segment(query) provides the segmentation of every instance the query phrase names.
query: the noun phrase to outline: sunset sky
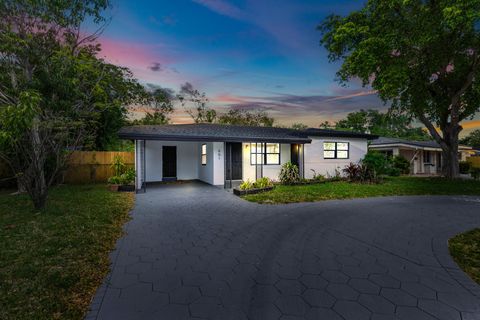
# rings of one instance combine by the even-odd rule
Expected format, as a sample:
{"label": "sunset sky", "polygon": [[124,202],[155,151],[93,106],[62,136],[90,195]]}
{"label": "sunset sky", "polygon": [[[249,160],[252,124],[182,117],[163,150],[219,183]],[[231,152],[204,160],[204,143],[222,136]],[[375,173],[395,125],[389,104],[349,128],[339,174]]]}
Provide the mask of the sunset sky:
{"label": "sunset sky", "polygon": [[[319,45],[320,34],[315,28],[323,18],[332,13],[345,14],[362,6],[363,1],[347,0],[247,0],[237,1],[215,0],[131,1],[116,1],[110,13],[112,20],[100,39],[103,48],[102,55],[110,62],[129,67],[142,83],[150,83],[178,91],[182,83],[189,82],[201,91],[206,93],[214,107],[219,110],[233,106],[265,109],[281,124],[288,125],[298,121],[315,127],[325,120],[333,121],[343,118],[347,113],[363,108],[386,109],[371,89],[360,87],[358,83],[352,83],[347,87],[340,87],[335,81],[335,73],[339,66],[328,62],[326,51]],[[178,111],[173,118],[174,123],[190,122],[182,108],[178,107]],[[464,125],[467,131],[480,127],[480,116]]]}

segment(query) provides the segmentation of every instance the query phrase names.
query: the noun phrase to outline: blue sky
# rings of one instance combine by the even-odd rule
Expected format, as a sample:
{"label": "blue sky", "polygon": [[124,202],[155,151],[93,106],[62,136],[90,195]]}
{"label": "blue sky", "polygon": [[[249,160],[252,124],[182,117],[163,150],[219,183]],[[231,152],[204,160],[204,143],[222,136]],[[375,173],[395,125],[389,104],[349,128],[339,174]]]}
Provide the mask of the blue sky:
{"label": "blue sky", "polygon": [[[335,73],[339,65],[329,63],[326,52],[319,44],[320,34],[315,27],[328,15],[334,13],[343,15],[362,6],[363,1],[299,0],[238,0],[232,1],[220,0],[130,1],[116,1],[111,11],[111,22],[101,37],[105,57],[112,62],[129,67],[142,82],[151,83],[176,90],[185,82],[190,82],[198,89],[206,93],[214,107],[220,110],[230,107],[259,108],[267,110],[279,123],[286,124],[301,122],[315,126],[326,120],[334,121],[344,117],[346,113],[364,108],[386,109],[382,103],[371,90],[360,87],[358,83],[351,83],[346,89],[335,82]],[[172,119],[178,123],[190,121],[182,109]]]}

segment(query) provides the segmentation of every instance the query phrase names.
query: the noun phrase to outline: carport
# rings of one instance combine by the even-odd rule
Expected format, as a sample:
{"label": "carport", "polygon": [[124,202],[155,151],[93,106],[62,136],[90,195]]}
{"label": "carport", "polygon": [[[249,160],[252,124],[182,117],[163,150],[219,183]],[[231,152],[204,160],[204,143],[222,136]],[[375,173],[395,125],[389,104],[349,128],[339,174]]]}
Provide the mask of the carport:
{"label": "carport", "polygon": [[216,124],[185,124],[183,125],[166,125],[132,126],[122,128],[119,133],[120,138],[133,140],[135,147],[135,169],[137,174],[135,183],[137,191],[146,192],[147,184],[153,182],[165,182],[179,180],[200,180],[209,184],[226,188],[231,188],[243,180],[253,180],[266,176],[273,179],[277,177],[283,163],[291,161],[298,165],[302,176],[304,175],[303,163],[304,159],[304,144],[312,141],[300,131],[282,128],[220,125]]}

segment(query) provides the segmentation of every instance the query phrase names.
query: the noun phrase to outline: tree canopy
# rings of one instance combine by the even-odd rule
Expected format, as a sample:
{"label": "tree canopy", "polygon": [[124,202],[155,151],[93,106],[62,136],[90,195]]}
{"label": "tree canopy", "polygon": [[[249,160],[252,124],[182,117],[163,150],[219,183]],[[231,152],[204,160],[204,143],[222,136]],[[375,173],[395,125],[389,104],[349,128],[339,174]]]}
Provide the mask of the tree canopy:
{"label": "tree canopy", "polygon": [[404,115],[393,114],[388,112],[382,113],[377,110],[361,110],[357,112],[349,113],[346,118],[339,121],[335,124],[335,130],[345,130],[363,133],[369,133],[381,136],[407,139],[412,140],[429,140],[430,138],[428,134],[421,128],[412,126],[411,120],[408,116]]}
{"label": "tree canopy", "polygon": [[344,17],[333,15],[327,18],[319,27],[323,35],[321,42],[329,52],[330,61],[341,60],[342,64],[337,74],[339,82],[345,83],[354,78],[359,78],[365,86],[372,86],[384,101],[391,101],[393,108],[419,119],[426,127],[431,135],[442,147],[444,156],[443,167],[444,175],[455,178],[458,174],[458,136],[462,128],[460,124],[462,120],[472,117],[479,108],[480,92],[480,0],[437,0],[433,1],[413,0],[368,0],[363,8]]}
{"label": "tree canopy", "polygon": [[274,123],[274,119],[268,115],[266,111],[260,110],[254,110],[250,111],[245,109],[233,108],[222,114],[218,118],[218,123],[223,124],[235,125],[254,126],[259,126],[272,127]]}
{"label": "tree canopy", "polygon": [[[142,98],[143,90],[128,69],[115,66],[96,57],[101,48],[96,40],[106,20],[102,13],[109,7],[109,2],[102,0],[71,1],[3,0],[0,4],[0,155],[12,168],[21,186],[29,193],[37,209],[41,209],[45,204],[49,186],[54,183],[65,166],[69,151],[80,148],[101,147],[109,143],[123,122],[126,111],[125,106]],[[100,26],[98,32],[88,35],[80,28],[86,19]]]}
{"label": "tree canopy", "polygon": [[211,108],[207,105],[208,99],[205,93],[201,93],[199,90],[195,89],[191,83],[187,82],[181,86],[180,92],[177,96],[178,99],[184,107],[188,103],[194,105],[193,109],[186,109],[186,111],[191,117],[195,123],[211,123],[215,122],[217,118],[217,114],[215,110]]}
{"label": "tree canopy", "polygon": [[158,87],[150,91],[147,91],[145,101],[147,105],[150,109],[145,111],[145,117],[131,121],[131,124],[136,125],[158,125],[167,124],[171,121],[169,117],[174,111],[174,106],[173,104],[174,94],[173,90],[165,88]]}
{"label": "tree canopy", "polygon": [[466,137],[461,140],[461,143],[474,148],[479,149],[480,149],[480,128],[469,133]]}

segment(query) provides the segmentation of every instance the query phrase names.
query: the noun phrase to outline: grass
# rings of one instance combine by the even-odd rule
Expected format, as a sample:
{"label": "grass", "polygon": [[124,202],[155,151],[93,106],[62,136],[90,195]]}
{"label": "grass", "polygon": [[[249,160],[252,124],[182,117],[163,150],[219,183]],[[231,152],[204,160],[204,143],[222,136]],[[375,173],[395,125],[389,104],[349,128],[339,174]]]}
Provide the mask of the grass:
{"label": "grass", "polygon": [[122,235],[122,226],[128,219],[128,213],[132,206],[134,198],[133,194],[109,192],[105,185],[90,185],[86,186],[62,186],[51,189],[46,210],[36,213],[26,195],[11,195],[6,191],[0,191],[0,319],[82,319],[96,290],[109,270],[109,253],[114,247],[116,240]]}
{"label": "grass", "polygon": [[363,184],[351,183],[343,181],[337,182],[329,182],[321,184],[286,186],[279,185],[273,190],[268,192],[244,196],[243,198],[249,201],[260,203],[289,203],[319,201],[335,199],[363,198],[368,197],[404,195],[480,195],[480,182],[471,180],[455,180],[453,181],[440,178],[408,177],[387,177],[382,183],[376,184]]}
{"label": "grass", "polygon": [[480,285],[480,229],[475,229],[468,232],[461,234],[454,237],[449,240],[449,247],[450,253],[459,266],[475,281]]}

